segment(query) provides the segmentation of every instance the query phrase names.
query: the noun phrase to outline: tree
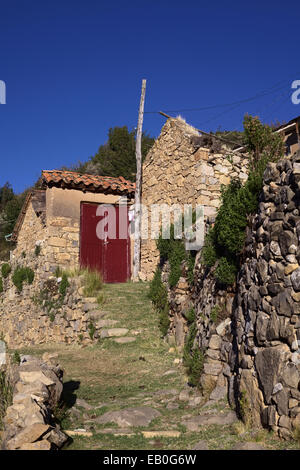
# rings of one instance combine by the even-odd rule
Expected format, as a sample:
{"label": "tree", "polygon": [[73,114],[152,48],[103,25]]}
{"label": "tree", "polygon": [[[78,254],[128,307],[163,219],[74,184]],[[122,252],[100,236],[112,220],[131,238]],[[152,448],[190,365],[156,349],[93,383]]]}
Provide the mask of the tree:
{"label": "tree", "polygon": [[[104,144],[100,146],[98,151],[88,162],[79,164],[76,169],[80,172],[85,173],[116,177],[122,176],[126,179],[135,181],[136,169],[135,142],[135,138],[136,134],[135,130],[129,131],[126,125],[122,127],[118,127],[110,128],[108,134],[108,141]],[[144,158],[154,142],[154,139],[143,132],[142,141],[142,157]]]}

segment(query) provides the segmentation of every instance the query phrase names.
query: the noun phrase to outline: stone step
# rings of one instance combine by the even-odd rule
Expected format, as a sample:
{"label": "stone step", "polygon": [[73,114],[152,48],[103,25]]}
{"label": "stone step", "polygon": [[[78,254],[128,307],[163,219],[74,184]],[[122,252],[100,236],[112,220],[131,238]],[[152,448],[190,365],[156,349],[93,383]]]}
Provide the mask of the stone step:
{"label": "stone step", "polygon": [[142,431],[142,435],[146,438],[148,439],[151,438],[160,437],[171,438],[169,437],[177,438],[181,436],[181,432],[177,431],[169,431],[161,430],[157,430],[155,431]]}
{"label": "stone step", "polygon": [[100,338],[105,338],[118,337],[125,336],[128,332],[129,330],[125,328],[112,328],[110,329],[106,329],[102,330],[100,334]]}
{"label": "stone step", "polygon": [[131,343],[135,341],[136,341],[136,337],[128,337],[124,336],[124,337],[115,338],[113,341],[119,344],[122,344]]}
{"label": "stone step", "polygon": [[103,328],[112,326],[118,323],[118,321],[117,320],[103,319],[97,322],[97,327],[99,328]]}
{"label": "stone step", "polygon": [[83,307],[83,311],[86,312],[92,311],[96,310],[100,308],[98,303],[84,303],[82,309]]}
{"label": "stone step", "polygon": [[101,319],[106,316],[107,313],[100,310],[92,310],[87,312],[88,314],[91,319],[96,321]]}

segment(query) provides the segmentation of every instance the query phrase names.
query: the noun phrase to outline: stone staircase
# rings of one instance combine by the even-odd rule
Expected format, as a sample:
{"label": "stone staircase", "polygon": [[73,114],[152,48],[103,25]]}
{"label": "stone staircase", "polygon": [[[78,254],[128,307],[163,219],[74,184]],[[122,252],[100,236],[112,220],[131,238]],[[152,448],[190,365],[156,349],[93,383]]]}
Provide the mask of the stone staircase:
{"label": "stone staircase", "polygon": [[126,336],[129,332],[129,328],[119,327],[114,327],[120,322],[117,320],[113,320],[106,317],[110,314],[104,310],[102,310],[97,301],[97,297],[85,297],[82,299],[83,303],[83,312],[89,315],[90,321],[94,324],[95,328],[94,339],[112,339],[115,343],[120,344],[132,343],[132,342],[136,341],[136,337],[140,332],[134,331],[131,332],[131,336]]}

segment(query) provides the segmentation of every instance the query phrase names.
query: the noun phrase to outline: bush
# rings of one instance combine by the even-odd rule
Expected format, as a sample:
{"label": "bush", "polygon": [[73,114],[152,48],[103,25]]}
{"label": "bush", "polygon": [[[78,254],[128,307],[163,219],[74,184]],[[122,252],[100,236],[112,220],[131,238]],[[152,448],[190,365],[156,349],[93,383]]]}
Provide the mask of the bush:
{"label": "bush", "polygon": [[96,330],[96,328],[93,322],[91,320],[88,326],[89,334],[91,340],[93,340]]}
{"label": "bush", "polygon": [[40,245],[36,245],[35,248],[34,252],[36,257],[38,257],[40,255],[41,251],[41,247]]}
{"label": "bush", "polygon": [[34,273],[31,268],[27,267],[17,267],[14,272],[12,276],[12,280],[18,291],[21,292],[23,288],[23,283],[26,282],[31,285],[34,279]]}
{"label": "bush", "polygon": [[62,279],[59,285],[59,292],[62,298],[64,298],[66,294],[67,289],[69,286],[68,278],[66,273],[63,273],[62,275]]}
{"label": "bush", "polygon": [[216,250],[215,232],[213,228],[211,228],[205,238],[205,240],[201,255],[202,257],[203,264],[208,267],[213,267],[216,262],[218,258],[218,256]]}
{"label": "bush", "polygon": [[10,264],[6,263],[5,263],[1,266],[1,270],[3,278],[7,278],[11,271],[11,267]]}
{"label": "bush", "polygon": [[245,138],[245,144],[249,152],[250,168],[248,179],[244,185],[237,179],[232,179],[229,185],[222,189],[221,204],[218,210],[214,227],[207,234],[202,252],[202,260],[205,266],[212,267],[218,259],[218,265],[215,271],[215,277],[221,283],[227,285],[234,284],[241,254],[244,247],[248,217],[257,211],[260,193],[263,186],[263,174],[268,163],[276,161],[283,155],[284,145],[281,136],[274,134],[270,127],[262,124],[257,117],[246,116],[244,120]]}
{"label": "bush", "polygon": [[220,284],[228,285],[232,285],[235,281],[237,272],[237,266],[232,262],[223,256],[219,261],[215,273],[215,277]]}
{"label": "bush", "polygon": [[[204,363],[204,352],[200,350],[199,346],[194,344],[197,330],[196,323],[194,318],[193,322],[190,327],[188,334],[186,337],[183,354],[183,363],[187,370],[190,385],[195,386],[199,386],[199,380],[203,371]],[[189,318],[192,319],[193,315],[195,312],[191,309]]]}
{"label": "bush", "polygon": [[169,306],[167,290],[161,279],[161,271],[159,267],[157,267],[155,274],[150,284],[149,297],[153,303],[156,309],[159,313],[159,324],[162,335],[165,336],[168,332],[170,320],[169,319]]}
{"label": "bush", "polygon": [[3,293],[4,290],[3,285],[3,281],[1,277],[0,280],[0,294]]}

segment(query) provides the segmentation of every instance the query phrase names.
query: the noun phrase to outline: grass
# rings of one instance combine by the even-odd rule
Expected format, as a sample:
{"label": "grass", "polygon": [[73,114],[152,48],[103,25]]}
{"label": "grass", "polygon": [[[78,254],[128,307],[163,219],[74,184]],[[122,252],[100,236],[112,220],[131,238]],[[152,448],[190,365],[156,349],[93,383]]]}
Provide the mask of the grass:
{"label": "grass", "polygon": [[[192,408],[185,402],[179,401],[178,397],[187,380],[184,367],[173,363],[175,358],[180,357],[174,348],[169,352],[170,347],[161,337],[158,322],[158,314],[153,308],[147,295],[148,285],[144,283],[129,283],[102,286],[102,291],[107,301],[105,305],[106,318],[119,321],[115,327],[127,327],[131,336],[137,332],[135,343],[119,344],[106,338],[95,344],[87,346],[54,344],[50,345],[40,345],[30,348],[23,348],[21,352],[41,355],[47,351],[54,351],[58,353],[60,363],[66,372],[64,379],[68,403],[73,404],[77,397],[85,400],[94,408],[86,411],[75,404],[79,415],[64,413],[63,424],[65,429],[85,428],[93,433],[92,437],[75,436],[68,449],[74,450],[78,449],[131,450],[190,449],[200,440],[206,441],[210,449],[229,449],[242,440],[255,440],[255,435],[239,433],[231,426],[202,426],[198,432],[187,431],[182,422],[199,413],[199,407]],[[132,428],[132,436],[115,436],[116,424],[96,424],[95,418],[107,412],[137,406],[151,406],[161,413],[145,430],[176,430],[181,432],[180,437],[147,439],[141,434],[142,428]],[[263,445],[270,449],[296,448],[300,445],[294,441],[288,443],[268,434],[263,439]],[[230,408],[224,401],[210,407],[211,411],[219,413]],[[178,409],[168,409],[168,404],[173,402],[178,405]],[[175,370],[173,374],[163,375],[169,370]],[[107,427],[112,429],[109,433],[102,433]],[[195,393],[195,389],[191,389],[191,393]]]}
{"label": "grass", "polygon": [[87,269],[83,271],[83,283],[84,287],[83,292],[86,297],[94,297],[99,295],[99,291],[102,289],[103,285],[103,281],[101,275],[98,271]]}
{"label": "grass", "polygon": [[12,387],[8,379],[8,377],[6,372],[4,369],[0,371],[0,430],[4,429],[3,428],[3,420],[5,416],[6,410],[11,404],[12,402]]}

